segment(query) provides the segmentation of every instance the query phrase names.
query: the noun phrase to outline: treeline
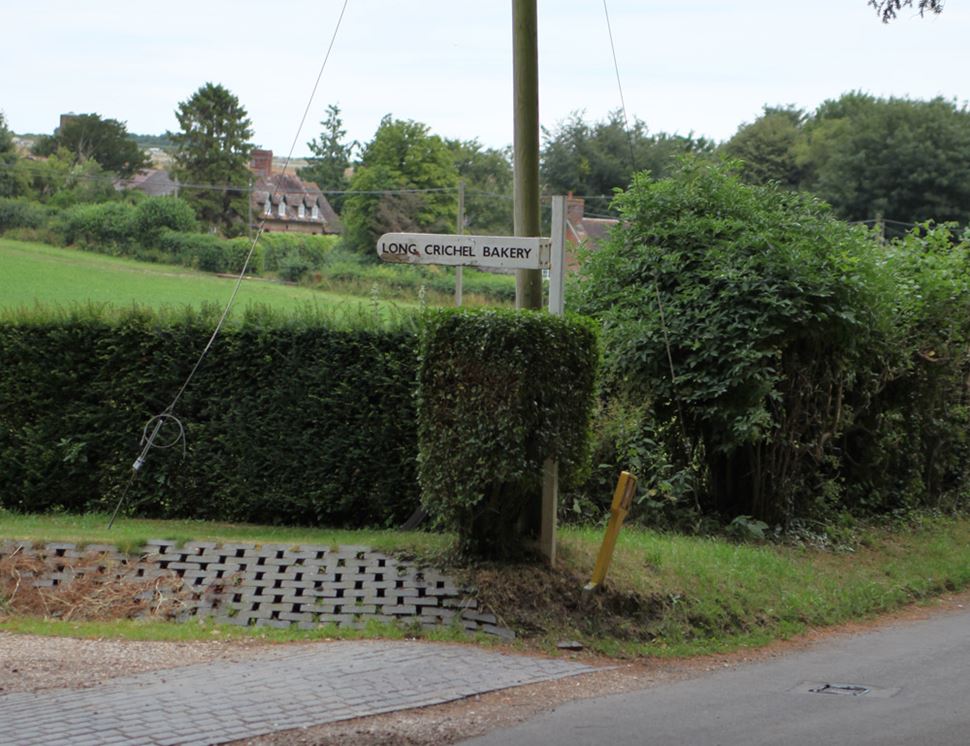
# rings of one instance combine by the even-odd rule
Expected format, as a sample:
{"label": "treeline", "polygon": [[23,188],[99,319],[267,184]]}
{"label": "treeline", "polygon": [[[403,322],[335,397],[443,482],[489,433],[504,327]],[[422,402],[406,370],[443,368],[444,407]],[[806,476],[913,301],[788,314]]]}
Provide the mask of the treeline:
{"label": "treeline", "polygon": [[[878,223],[891,233],[926,220],[970,224],[970,110],[942,97],[928,101],[879,97],[853,92],[825,102],[811,112],[789,107],[767,107],[755,121],[742,125],[734,136],[722,144],[691,134],[652,133],[637,117],[628,125],[621,111],[591,123],[580,112],[542,132],[541,179],[546,194],[573,193],[587,198],[587,211],[595,215],[609,214],[613,190],[628,187],[635,172],[648,171],[657,179],[668,175],[683,155],[742,160],[741,176],[752,185],[773,183],[823,198],[845,220]],[[370,142],[348,141],[338,106],[330,105],[318,136],[306,143],[312,154],[298,175],[319,185],[343,218],[345,248],[373,260],[375,237],[390,231],[448,232],[456,230],[459,183],[465,186],[465,230],[480,233],[512,233],[512,169],[510,148],[498,149],[438,136],[423,123],[384,116]],[[222,86],[206,84],[176,108],[182,131],[163,136],[173,149],[173,173],[188,187],[184,192],[199,221],[229,237],[246,232],[245,203],[252,129],[244,106]],[[144,165],[144,157],[121,123],[92,114],[76,116],[34,146],[41,160],[17,159],[10,132],[0,114],[0,196],[19,196],[58,206],[111,199],[113,174],[124,175]],[[194,133],[210,126],[228,134],[217,143],[199,140]]]}
{"label": "treeline", "polygon": [[812,113],[793,108],[766,108],[760,118],[743,126],[722,148],[725,154],[743,160],[742,177],[751,184],[777,183],[787,188],[810,192],[832,205],[838,216],[850,221],[886,222],[885,229],[898,235],[901,223],[940,222],[952,221],[964,226],[970,224],[970,110],[942,97],[925,102],[901,98],[882,99],[861,93],[849,93],[835,100],[826,101]]}

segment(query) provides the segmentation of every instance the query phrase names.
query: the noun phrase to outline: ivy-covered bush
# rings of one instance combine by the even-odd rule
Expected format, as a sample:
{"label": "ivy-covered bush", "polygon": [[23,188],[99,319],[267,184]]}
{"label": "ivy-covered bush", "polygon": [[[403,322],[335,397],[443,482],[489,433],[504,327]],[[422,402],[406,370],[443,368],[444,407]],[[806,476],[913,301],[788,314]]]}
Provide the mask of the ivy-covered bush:
{"label": "ivy-covered bush", "polygon": [[[263,310],[226,327],[174,411],[186,428],[186,448],[154,449],[130,493],[128,505],[133,515],[315,525],[388,525],[403,521],[418,505],[416,462],[417,438],[413,392],[417,363],[417,337],[405,324],[389,329],[377,321],[340,326],[325,317],[285,318]],[[221,308],[202,312],[109,311],[88,309],[5,312],[0,319],[0,505],[20,512],[110,510],[128,481],[145,422],[169,405],[206,343]],[[160,433],[159,444],[169,443],[178,430],[169,422]]]}
{"label": "ivy-covered bush", "polygon": [[586,464],[589,419],[599,358],[596,333],[590,321],[576,317],[559,318],[536,312],[446,310],[429,313],[423,326],[418,384],[419,473],[423,504],[432,515],[458,531],[461,551],[478,556],[508,557],[522,550],[515,528],[531,503],[535,504],[541,491],[543,460],[558,459],[562,481],[569,483]]}

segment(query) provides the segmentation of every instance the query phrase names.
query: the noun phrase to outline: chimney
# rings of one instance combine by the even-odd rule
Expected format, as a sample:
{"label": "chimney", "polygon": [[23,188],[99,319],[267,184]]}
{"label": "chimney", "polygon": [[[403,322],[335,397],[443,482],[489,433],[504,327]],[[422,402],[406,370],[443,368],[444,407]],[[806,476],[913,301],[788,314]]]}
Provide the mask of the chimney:
{"label": "chimney", "polygon": [[253,149],[251,153],[250,170],[257,176],[269,177],[272,173],[272,167],[273,153],[271,150],[257,149]]}
{"label": "chimney", "polygon": [[581,226],[584,215],[584,199],[581,197],[574,197],[571,191],[567,196],[566,203],[566,212],[568,222],[578,230]]}

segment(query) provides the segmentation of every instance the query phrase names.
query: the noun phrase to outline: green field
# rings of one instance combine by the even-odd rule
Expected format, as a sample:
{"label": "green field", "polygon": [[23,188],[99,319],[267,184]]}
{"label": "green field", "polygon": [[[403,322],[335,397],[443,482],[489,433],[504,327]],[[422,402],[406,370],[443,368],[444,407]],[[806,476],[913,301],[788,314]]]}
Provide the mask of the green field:
{"label": "green field", "polygon": [[[152,307],[211,304],[224,305],[231,295],[235,280],[170,265],[159,265],[75,250],[57,248],[38,243],[0,239],[0,307],[8,308],[85,303],[107,303],[123,306],[137,304]],[[374,301],[360,297],[320,291],[257,279],[246,279],[235,302],[240,307],[259,304],[281,310],[303,309],[309,306],[344,309],[352,312],[363,306],[372,306]],[[378,302],[382,309],[410,306],[405,301],[393,304]]]}

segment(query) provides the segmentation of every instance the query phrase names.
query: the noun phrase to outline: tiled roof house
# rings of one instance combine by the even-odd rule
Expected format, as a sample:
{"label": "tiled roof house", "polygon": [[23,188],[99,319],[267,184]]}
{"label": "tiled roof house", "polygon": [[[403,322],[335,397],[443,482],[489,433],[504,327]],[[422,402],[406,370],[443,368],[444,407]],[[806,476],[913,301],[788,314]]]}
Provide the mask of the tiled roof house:
{"label": "tiled roof house", "polygon": [[255,224],[265,220],[264,230],[268,232],[288,231],[317,234],[337,234],[343,232],[339,218],[319,188],[313,182],[305,182],[295,175],[272,173],[272,150],[253,150],[250,167],[254,174],[253,190],[251,194],[252,217]]}
{"label": "tiled roof house", "polygon": [[165,170],[157,169],[146,169],[137,172],[129,178],[115,182],[115,188],[119,190],[124,189],[137,189],[149,196],[168,196],[177,194],[177,185]]}
{"label": "tiled roof house", "polygon": [[566,209],[567,225],[566,229],[567,255],[566,264],[568,270],[574,271],[580,267],[576,249],[580,247],[590,250],[595,251],[606,238],[610,229],[619,222],[615,219],[603,218],[593,218],[585,216],[585,200],[581,197],[576,197],[571,194],[566,199]]}

